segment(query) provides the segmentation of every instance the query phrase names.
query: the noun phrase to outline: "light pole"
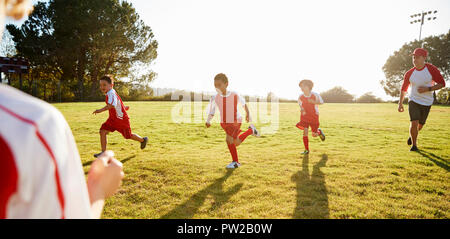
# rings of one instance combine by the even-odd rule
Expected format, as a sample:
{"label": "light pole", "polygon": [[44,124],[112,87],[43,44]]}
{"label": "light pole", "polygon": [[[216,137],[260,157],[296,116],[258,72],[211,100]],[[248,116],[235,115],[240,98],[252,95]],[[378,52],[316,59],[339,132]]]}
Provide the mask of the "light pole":
{"label": "light pole", "polygon": [[420,25],[420,31],[419,38],[419,42],[421,41],[422,27],[426,21],[430,21],[438,19],[437,18],[437,10],[432,11],[424,12],[416,14],[410,16],[412,19],[413,20],[409,23],[412,24],[419,23]]}

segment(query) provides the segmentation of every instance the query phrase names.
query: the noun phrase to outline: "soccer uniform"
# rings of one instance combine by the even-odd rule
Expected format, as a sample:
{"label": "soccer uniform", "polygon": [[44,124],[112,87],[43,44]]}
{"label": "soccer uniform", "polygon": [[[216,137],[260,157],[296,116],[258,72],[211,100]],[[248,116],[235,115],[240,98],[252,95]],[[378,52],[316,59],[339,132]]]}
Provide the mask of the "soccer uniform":
{"label": "soccer uniform", "polygon": [[299,129],[303,130],[310,127],[311,127],[313,133],[318,133],[319,123],[319,113],[318,106],[315,104],[309,103],[308,100],[318,101],[323,104],[323,100],[321,97],[318,93],[311,92],[311,96],[306,96],[303,94],[299,96],[298,103],[301,109],[302,108],[305,113],[305,115],[301,114],[301,121],[296,125]]}
{"label": "soccer uniform", "polygon": [[245,99],[237,94],[236,92],[228,92],[226,95],[218,94],[212,97],[210,101],[209,108],[209,115],[215,115],[216,105],[219,109],[221,122],[221,126],[227,134],[231,136],[235,139],[238,138],[241,131],[242,117],[237,107],[239,102],[242,106],[246,105]]}
{"label": "soccer uniform", "polygon": [[408,91],[409,86],[411,85],[411,91],[409,95],[409,108],[410,120],[414,121],[418,120],[420,124],[424,125],[425,124],[432,105],[434,101],[433,93],[430,91],[422,93],[417,92],[419,87],[432,87],[436,83],[443,84],[445,87],[445,81],[439,70],[434,66],[430,64],[426,64],[424,68],[420,70],[415,67],[411,69],[405,74],[402,89],[404,92]]}
{"label": "soccer uniform", "polygon": [[6,85],[0,84],[0,218],[19,218],[23,219],[36,218],[50,219],[63,218],[92,218],[87,187],[79,154],[71,130],[61,113],[49,104],[37,99]]}
{"label": "soccer uniform", "polygon": [[125,107],[120,97],[114,89],[107,92],[105,102],[108,104],[113,106],[113,108],[109,109],[109,117],[105,123],[101,126],[101,130],[106,130],[112,132],[117,131],[121,133],[125,139],[130,139],[132,135],[131,129],[128,116],[126,112]]}

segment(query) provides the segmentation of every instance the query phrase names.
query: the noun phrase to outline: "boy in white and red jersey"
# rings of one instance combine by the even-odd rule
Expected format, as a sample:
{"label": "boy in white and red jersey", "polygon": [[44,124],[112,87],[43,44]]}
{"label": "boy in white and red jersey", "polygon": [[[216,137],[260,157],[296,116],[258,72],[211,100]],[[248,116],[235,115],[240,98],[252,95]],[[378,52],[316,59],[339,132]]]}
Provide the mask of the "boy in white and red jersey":
{"label": "boy in white and red jersey", "polygon": [[228,84],[228,77],[224,74],[218,74],[214,80],[215,87],[218,94],[211,98],[208,108],[208,118],[206,124],[207,129],[211,126],[211,121],[214,116],[216,107],[217,106],[220,112],[221,126],[226,133],[226,140],[233,162],[228,165],[227,168],[237,168],[241,166],[239,161],[236,147],[240,145],[249,135],[253,135],[259,137],[260,135],[256,128],[252,123],[249,127],[248,130],[241,134],[241,130],[242,118],[238,110],[238,103],[240,103],[244,108],[246,112],[246,121],[250,123],[251,119],[249,111],[244,98],[243,98],[236,93],[227,90]]}
{"label": "boy in white and red jersey", "polygon": [[323,104],[323,100],[319,94],[311,91],[314,85],[312,81],[308,80],[304,80],[299,83],[299,85],[303,93],[299,97],[298,101],[301,111],[300,122],[295,126],[304,132],[303,137],[303,142],[305,147],[305,151],[301,154],[309,154],[309,145],[308,130],[310,126],[311,128],[313,137],[319,136],[323,142],[325,140],[325,136],[323,132],[319,127],[319,114],[318,105]]}
{"label": "boy in white and red jersey", "polygon": [[445,81],[438,68],[425,62],[429,52],[422,48],[418,48],[411,54],[414,66],[414,67],[407,72],[404,77],[404,81],[402,86],[398,110],[400,112],[404,112],[403,101],[406,93],[411,84],[411,91],[409,95],[409,111],[411,124],[410,127],[410,136],[407,141],[407,145],[412,145],[410,151],[418,151],[417,144],[417,140],[419,132],[425,124],[429,114],[432,105],[434,101],[433,92],[442,88],[445,87]]}
{"label": "boy in white and red jersey", "polygon": [[102,92],[106,95],[106,100],[105,98],[106,105],[104,108],[94,111],[93,114],[101,113],[108,110],[109,112],[109,117],[105,123],[101,126],[100,131],[100,136],[102,152],[94,155],[94,157],[97,157],[106,151],[107,143],[107,134],[111,132],[117,131],[121,133],[125,139],[131,139],[137,141],[141,143],[141,149],[145,148],[148,141],[148,137],[143,138],[136,134],[132,134],[130,125],[129,118],[126,112],[130,107],[124,105],[120,97],[114,89],[113,90],[114,81],[112,76],[107,75],[100,78],[100,88]]}

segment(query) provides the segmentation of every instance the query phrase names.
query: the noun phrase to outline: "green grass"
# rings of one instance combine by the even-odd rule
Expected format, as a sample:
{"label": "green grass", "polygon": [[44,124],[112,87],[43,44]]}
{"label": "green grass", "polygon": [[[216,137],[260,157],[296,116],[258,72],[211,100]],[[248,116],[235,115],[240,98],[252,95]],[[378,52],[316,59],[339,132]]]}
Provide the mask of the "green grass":
{"label": "green grass", "polygon": [[[177,124],[171,122],[171,109],[177,103],[167,102],[126,102],[131,106],[130,115],[133,132],[150,138],[150,146],[142,152],[138,143],[124,140],[117,131],[108,137],[109,147],[124,164],[125,179],[118,193],[107,201],[103,217],[110,218],[363,218],[450,218],[449,170],[450,150],[450,107],[433,106],[427,124],[419,137],[420,153],[411,153],[405,141],[408,137],[409,117],[407,112],[399,114],[395,104],[326,104],[320,107],[321,115],[321,126],[328,139],[322,143],[318,138],[310,139],[311,155],[305,158],[299,154],[303,151],[302,134],[295,126],[299,117],[299,107],[293,103],[280,103],[280,125],[277,133],[259,138],[250,137],[237,149],[243,168],[228,172],[225,167],[231,160],[225,141],[225,134],[216,122],[211,129],[206,129],[203,124]],[[92,155],[100,151],[98,131],[108,114],[93,116],[91,112],[101,107],[104,103],[73,103],[55,105],[65,116],[71,127],[77,142],[86,173],[93,159]]]}

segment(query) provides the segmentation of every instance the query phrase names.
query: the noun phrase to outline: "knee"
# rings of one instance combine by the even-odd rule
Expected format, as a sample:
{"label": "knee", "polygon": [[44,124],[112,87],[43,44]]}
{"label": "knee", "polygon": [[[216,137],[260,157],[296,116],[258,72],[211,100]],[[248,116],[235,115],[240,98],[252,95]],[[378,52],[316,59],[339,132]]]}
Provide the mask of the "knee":
{"label": "knee", "polygon": [[230,138],[232,139],[228,138],[226,140],[227,144],[232,145],[230,144],[234,144],[234,139]]}
{"label": "knee", "polygon": [[100,130],[99,133],[101,135],[107,135],[108,133],[108,131],[104,130]]}
{"label": "knee", "polygon": [[419,126],[419,122],[417,121],[411,121],[411,126],[413,129],[418,127]]}

